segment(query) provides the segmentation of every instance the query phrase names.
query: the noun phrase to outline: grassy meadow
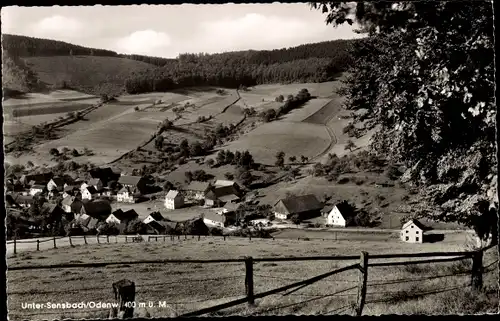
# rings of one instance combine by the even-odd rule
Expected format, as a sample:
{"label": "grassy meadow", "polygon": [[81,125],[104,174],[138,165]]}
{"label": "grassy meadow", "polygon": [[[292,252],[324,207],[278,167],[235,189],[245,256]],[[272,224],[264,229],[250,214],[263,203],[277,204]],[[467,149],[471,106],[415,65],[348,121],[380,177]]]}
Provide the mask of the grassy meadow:
{"label": "grassy meadow", "polygon": [[[155,265],[149,264],[129,265],[125,264],[98,268],[73,268],[53,270],[7,271],[10,316],[13,321],[21,319],[86,318],[107,317],[106,310],[24,310],[20,308],[20,302],[79,302],[86,301],[113,302],[112,283],[125,277],[135,282],[137,291],[136,302],[167,301],[168,307],[147,307],[146,312],[152,317],[173,316],[243,297],[245,268],[243,263],[219,264],[175,264]],[[83,245],[61,250],[56,249],[21,254],[8,260],[8,266],[57,264],[64,263],[117,262],[158,259],[217,259],[240,258],[249,255],[255,257],[315,256],[320,255],[358,255],[362,249],[371,253],[403,253],[427,251],[450,251],[463,250],[468,247],[453,240],[436,244],[413,245],[401,243],[397,239],[373,241],[325,241],[317,240],[305,241],[289,240],[239,239],[231,238],[225,241],[220,237],[207,237],[199,241],[190,239],[161,242],[119,244]],[[369,269],[367,302],[364,311],[366,315],[419,313],[426,314],[471,313],[488,312],[496,307],[494,265],[487,267],[484,276],[485,292],[473,296],[468,287],[470,276],[467,272],[470,267],[469,260],[462,262],[428,264],[386,268],[374,267]],[[356,299],[358,270],[350,270],[335,275],[286,295],[282,293],[257,300],[255,308],[244,305],[226,309],[213,315],[234,315],[339,314],[352,314],[352,306]],[[352,264],[357,261],[300,261],[296,262],[262,262],[254,264],[254,292],[258,293],[296,282]],[[483,262],[486,267],[496,260],[493,249],[486,253]],[[145,313],[143,309],[137,309],[136,313]]]}

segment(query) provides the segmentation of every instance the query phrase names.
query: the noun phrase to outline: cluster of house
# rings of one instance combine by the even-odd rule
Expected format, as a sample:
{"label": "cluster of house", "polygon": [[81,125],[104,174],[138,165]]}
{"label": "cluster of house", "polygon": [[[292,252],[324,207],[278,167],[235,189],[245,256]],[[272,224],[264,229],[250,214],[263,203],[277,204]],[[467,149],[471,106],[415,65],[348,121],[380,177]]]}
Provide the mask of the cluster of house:
{"label": "cluster of house", "polygon": [[[56,177],[51,173],[28,175],[24,175],[19,179],[12,177],[6,180],[7,193],[6,200],[11,207],[23,208],[32,206],[37,195],[41,195],[44,199],[48,198],[48,202],[43,206],[48,208],[51,215],[71,215],[85,231],[95,229],[99,222],[115,223],[125,225],[130,221],[137,219],[139,215],[133,210],[123,211],[119,209],[112,212],[110,201],[101,197],[115,198],[117,202],[130,203],[136,203],[146,192],[146,180],[142,177],[116,174],[109,168],[97,168],[89,171],[91,178],[87,181],[73,179],[68,176]],[[225,180],[217,180],[213,182],[205,182],[193,181],[180,190],[171,190],[166,193],[164,203],[166,209],[172,210],[184,207],[187,202],[203,203],[205,208],[202,215],[204,223],[211,226],[224,227],[233,224],[236,218],[235,214],[244,196],[244,191],[236,182]],[[278,200],[274,205],[274,217],[279,220],[288,220],[293,217],[304,220],[320,216],[324,217],[326,225],[342,227],[353,225],[355,212],[345,201],[335,205],[325,206],[312,194],[288,197]],[[401,240],[405,242],[423,243],[423,233],[429,229],[415,219],[404,225],[401,232]],[[144,221],[152,231],[157,233],[165,228],[158,223],[164,220],[159,212],[153,212]],[[119,190],[108,187],[109,181],[116,181]],[[62,195],[62,201],[56,203],[56,199],[60,200]]]}

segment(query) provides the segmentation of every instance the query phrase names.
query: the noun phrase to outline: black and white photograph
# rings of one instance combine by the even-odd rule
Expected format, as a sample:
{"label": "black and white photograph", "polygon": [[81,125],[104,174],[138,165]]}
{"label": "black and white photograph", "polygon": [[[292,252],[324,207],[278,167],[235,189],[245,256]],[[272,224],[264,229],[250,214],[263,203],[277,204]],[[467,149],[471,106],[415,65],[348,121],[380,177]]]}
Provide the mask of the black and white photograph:
{"label": "black and white photograph", "polygon": [[115,5],[7,6],[1,8],[2,94],[4,181],[6,310],[8,321],[312,315],[363,316],[398,315],[476,315],[500,313],[497,130],[494,1],[333,1],[329,2],[201,3]]}

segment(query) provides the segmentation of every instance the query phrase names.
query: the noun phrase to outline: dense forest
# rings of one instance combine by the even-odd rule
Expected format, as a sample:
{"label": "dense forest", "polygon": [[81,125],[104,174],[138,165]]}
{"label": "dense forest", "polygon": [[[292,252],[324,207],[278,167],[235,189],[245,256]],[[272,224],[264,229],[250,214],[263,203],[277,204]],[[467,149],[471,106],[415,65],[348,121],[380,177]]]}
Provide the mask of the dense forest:
{"label": "dense forest", "polygon": [[139,55],[123,55],[112,51],[85,47],[71,44],[65,42],[14,35],[3,35],[2,47],[7,52],[9,57],[21,60],[17,58],[57,56],[100,56],[125,58],[143,62],[157,66],[158,68],[131,74],[123,80],[124,89],[129,93],[137,93],[168,90],[176,88],[191,86],[216,86],[236,88],[242,85],[247,86],[270,83],[313,82],[321,82],[333,80],[339,72],[345,71],[352,62],[350,51],[355,40],[339,40],[310,44],[289,48],[257,51],[253,50],[212,54],[194,54],[188,53],[179,55],[176,59],[172,59]]}

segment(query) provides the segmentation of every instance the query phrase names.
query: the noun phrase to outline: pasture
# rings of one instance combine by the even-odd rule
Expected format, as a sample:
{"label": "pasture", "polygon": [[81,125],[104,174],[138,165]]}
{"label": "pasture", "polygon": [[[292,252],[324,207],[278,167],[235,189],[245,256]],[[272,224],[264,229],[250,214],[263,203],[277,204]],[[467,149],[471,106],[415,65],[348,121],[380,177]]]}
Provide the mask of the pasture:
{"label": "pasture", "polygon": [[264,164],[274,164],[276,152],[284,151],[288,160],[288,156],[295,156],[300,158],[301,155],[312,158],[324,152],[331,142],[331,138],[326,128],[322,126],[304,123],[294,123],[282,121],[274,121],[276,122],[267,123],[260,126],[241,137],[237,140],[229,143],[221,148],[233,151],[241,150],[239,151],[249,150],[253,156],[255,161]]}
{"label": "pasture", "polygon": [[[146,308],[151,317],[173,316],[243,297],[245,289],[244,281],[245,267],[243,263],[221,263],[205,264],[187,263],[183,264],[162,264],[118,265],[82,269],[26,270],[7,272],[9,302],[8,306],[11,319],[98,318],[107,317],[107,310],[44,309],[35,311],[21,308],[21,302],[60,302],[63,295],[65,302],[113,302],[111,283],[124,278],[134,281],[136,285],[136,302],[166,301],[167,307]],[[69,263],[119,262],[159,259],[232,259],[246,256],[261,257],[315,256],[326,255],[357,255],[362,251],[367,251],[371,254],[388,253],[412,253],[432,251],[458,251],[468,249],[459,237],[451,237],[442,243],[414,245],[401,243],[396,239],[366,242],[360,241],[330,241],[314,240],[308,241],[229,238],[225,241],[220,237],[167,241],[163,242],[116,244],[95,244],[83,245],[83,240],[74,247],[61,250],[56,249],[25,253],[7,259],[8,267]],[[494,250],[489,250],[483,260],[484,267],[489,265],[484,274],[485,291],[478,296],[469,296],[470,273],[462,273],[470,267],[470,261],[414,265],[398,267],[370,267],[368,274],[368,292],[364,315],[374,315],[388,313],[406,314],[410,313],[438,314],[453,313],[482,312],[493,311],[498,301],[495,297],[495,275],[491,269],[491,263],[495,261]],[[214,315],[255,315],[318,314],[352,314],[351,306],[356,300],[358,270],[349,270],[285,295],[279,294],[256,300],[257,305],[253,308],[244,305],[224,310]],[[259,293],[309,278],[354,263],[347,261],[299,261],[295,262],[254,262],[254,292]],[[411,295],[426,292],[424,297]]]}
{"label": "pasture", "polygon": [[[306,122],[314,124],[324,124],[320,122],[312,122],[307,120],[313,117],[322,118],[326,117],[320,113],[324,110],[324,106],[331,104],[331,99],[325,98],[319,98],[317,99],[313,99],[307,102],[302,106],[300,108],[294,109],[287,114],[283,116],[282,120],[289,122]],[[331,115],[333,111],[328,110],[329,112],[327,116]],[[317,114],[321,114],[320,116],[316,116]]]}

